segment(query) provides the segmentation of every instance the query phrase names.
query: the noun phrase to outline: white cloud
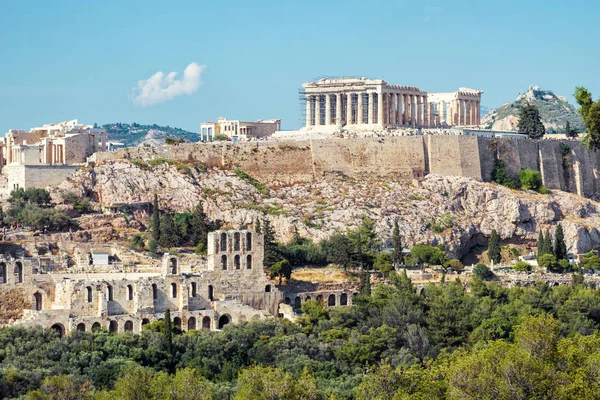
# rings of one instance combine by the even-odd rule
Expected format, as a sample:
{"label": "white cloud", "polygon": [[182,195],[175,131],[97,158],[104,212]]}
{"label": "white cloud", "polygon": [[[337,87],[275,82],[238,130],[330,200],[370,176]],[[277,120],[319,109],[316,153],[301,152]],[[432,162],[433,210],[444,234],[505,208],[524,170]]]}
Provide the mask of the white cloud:
{"label": "white cloud", "polygon": [[185,68],[182,79],[177,79],[178,72],[171,72],[165,75],[162,71],[155,73],[149,78],[138,81],[137,87],[133,87],[131,98],[134,103],[144,107],[164,102],[182,95],[190,95],[197,91],[201,84],[201,75],[206,66],[192,62]]}

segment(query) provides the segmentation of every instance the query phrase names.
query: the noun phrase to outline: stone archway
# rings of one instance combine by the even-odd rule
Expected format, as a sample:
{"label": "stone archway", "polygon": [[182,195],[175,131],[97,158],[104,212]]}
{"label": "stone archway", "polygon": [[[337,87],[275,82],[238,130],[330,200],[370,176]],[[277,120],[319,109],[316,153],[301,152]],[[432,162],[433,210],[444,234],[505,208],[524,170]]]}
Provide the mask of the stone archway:
{"label": "stone archway", "polygon": [[129,320],[125,322],[124,327],[124,332],[133,332],[133,322]]}
{"label": "stone archway", "polygon": [[64,325],[60,324],[61,323],[56,323],[51,326],[51,329],[55,330],[59,335],[61,337],[63,337],[65,334],[65,329]]}
{"label": "stone archway", "polygon": [[33,294],[32,309],[36,311],[40,311],[43,310],[43,297],[41,293],[39,292],[37,292]]}
{"label": "stone archway", "polygon": [[77,331],[80,332],[84,332],[86,331],[86,327],[85,323],[79,323],[76,328]]}
{"label": "stone archway", "polygon": [[227,315],[229,314],[224,314],[226,315],[222,315],[219,319],[218,324],[219,329],[223,329],[223,327],[231,322],[231,316]]}
{"label": "stone archway", "polygon": [[204,316],[202,320],[202,329],[205,330],[210,330],[211,328],[211,318],[208,316]]}
{"label": "stone archway", "polygon": [[191,330],[196,330],[196,318],[194,317],[190,317],[188,320],[188,331]]}
{"label": "stone archway", "polygon": [[336,304],[336,299],[335,294],[330,294],[328,298],[328,306],[335,306]]}
{"label": "stone archway", "polygon": [[110,321],[109,324],[109,333],[118,333],[118,323],[115,321]]}
{"label": "stone archway", "polygon": [[95,322],[94,324],[93,322],[92,328],[92,332],[97,331],[101,329],[101,324],[99,322]]}
{"label": "stone archway", "polygon": [[14,269],[15,283],[22,283],[23,281],[23,266],[21,262],[20,261],[16,261]]}

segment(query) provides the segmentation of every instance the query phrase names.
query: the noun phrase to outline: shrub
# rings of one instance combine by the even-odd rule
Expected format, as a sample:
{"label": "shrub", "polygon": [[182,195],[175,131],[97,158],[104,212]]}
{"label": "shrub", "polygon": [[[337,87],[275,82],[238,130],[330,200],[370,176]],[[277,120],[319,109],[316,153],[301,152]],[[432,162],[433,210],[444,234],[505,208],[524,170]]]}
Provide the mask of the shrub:
{"label": "shrub", "polygon": [[226,141],[228,140],[228,136],[223,134],[216,134],[213,136],[213,140],[216,141]]}
{"label": "shrub", "polygon": [[522,272],[526,272],[531,271],[532,266],[528,263],[524,261],[520,260],[519,261],[512,265],[512,267],[515,271]]}
{"label": "shrub", "polygon": [[473,274],[476,275],[483,280],[487,280],[492,278],[494,275],[490,268],[483,264],[478,264],[474,267],[473,272]]}
{"label": "shrub", "polygon": [[505,165],[504,161],[500,160],[495,160],[494,168],[492,172],[492,181],[509,188],[514,189],[519,189],[519,182],[513,177],[508,174],[505,169]]}
{"label": "shrub", "polygon": [[560,272],[561,268],[557,261],[555,256],[551,254],[545,254],[541,256],[540,257],[538,263],[539,267],[543,268],[550,272]]}
{"label": "shrub", "polygon": [[145,247],[145,242],[141,234],[136,234],[131,240],[130,244],[131,248],[132,248],[139,251],[144,249]]}
{"label": "shrub", "polygon": [[238,177],[239,178],[245,181],[255,187],[262,195],[267,196],[269,195],[269,189],[257,180],[245,172],[239,169],[235,169],[235,173]]}
{"label": "shrub", "polygon": [[169,145],[173,145],[180,144],[185,142],[185,140],[184,138],[180,138],[166,137],[165,140],[165,144]]}
{"label": "shrub", "polygon": [[464,268],[464,266],[460,260],[456,259],[452,259],[443,264],[446,269],[450,269],[457,272],[463,270]]}
{"label": "shrub", "polygon": [[522,169],[519,174],[519,180],[523,189],[526,190],[530,190],[539,191],[542,186],[542,181],[540,173],[536,171],[528,169]]}
{"label": "shrub", "polygon": [[62,196],[63,200],[68,204],[72,204],[74,209],[78,211],[80,214],[84,214],[91,213],[93,210],[92,204],[88,198],[83,198],[83,199],[79,197],[73,193],[69,192],[70,193],[63,193]]}

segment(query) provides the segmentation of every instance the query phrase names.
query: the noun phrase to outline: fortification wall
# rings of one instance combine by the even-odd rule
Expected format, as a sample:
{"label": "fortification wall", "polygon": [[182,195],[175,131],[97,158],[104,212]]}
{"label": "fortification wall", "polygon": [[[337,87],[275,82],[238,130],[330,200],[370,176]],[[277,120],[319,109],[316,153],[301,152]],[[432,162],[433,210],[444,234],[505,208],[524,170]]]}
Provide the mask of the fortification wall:
{"label": "fortification wall", "polygon": [[[600,194],[600,186],[598,182],[600,157],[595,153],[590,153],[578,140],[538,140],[450,135],[429,135],[400,137],[310,140],[243,143],[236,144],[228,143],[187,144],[178,146],[164,146],[157,148],[134,148],[122,149],[112,153],[98,153],[92,158],[98,161],[117,158],[148,160],[159,157],[184,162],[200,162],[208,166],[217,166],[225,168],[238,168],[267,183],[272,180],[292,182],[304,182],[319,179],[330,174],[358,178],[406,181],[428,173],[463,176],[482,181],[491,181],[496,159],[504,161],[506,171],[516,177],[523,168],[540,171],[545,187],[574,192],[584,196],[592,197]],[[570,151],[565,157],[561,152],[562,144],[568,144]]]}

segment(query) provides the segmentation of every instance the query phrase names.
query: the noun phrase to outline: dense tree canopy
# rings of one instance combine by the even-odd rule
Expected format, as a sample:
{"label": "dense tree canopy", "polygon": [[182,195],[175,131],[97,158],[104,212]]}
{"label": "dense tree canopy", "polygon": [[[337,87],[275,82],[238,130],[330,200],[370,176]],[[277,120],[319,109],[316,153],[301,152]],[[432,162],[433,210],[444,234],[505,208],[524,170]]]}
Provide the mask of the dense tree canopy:
{"label": "dense tree canopy", "polygon": [[586,89],[582,87],[577,87],[575,91],[575,98],[580,107],[578,111],[583,118],[586,129],[586,135],[584,138],[584,143],[590,148],[595,150],[600,149],[600,100],[593,101],[591,93]]}
{"label": "dense tree canopy", "polygon": [[542,138],[545,134],[545,128],[541,120],[538,108],[533,104],[524,104],[519,110],[519,121],[518,126],[519,132],[527,134],[530,138],[534,139],[538,139]]}

